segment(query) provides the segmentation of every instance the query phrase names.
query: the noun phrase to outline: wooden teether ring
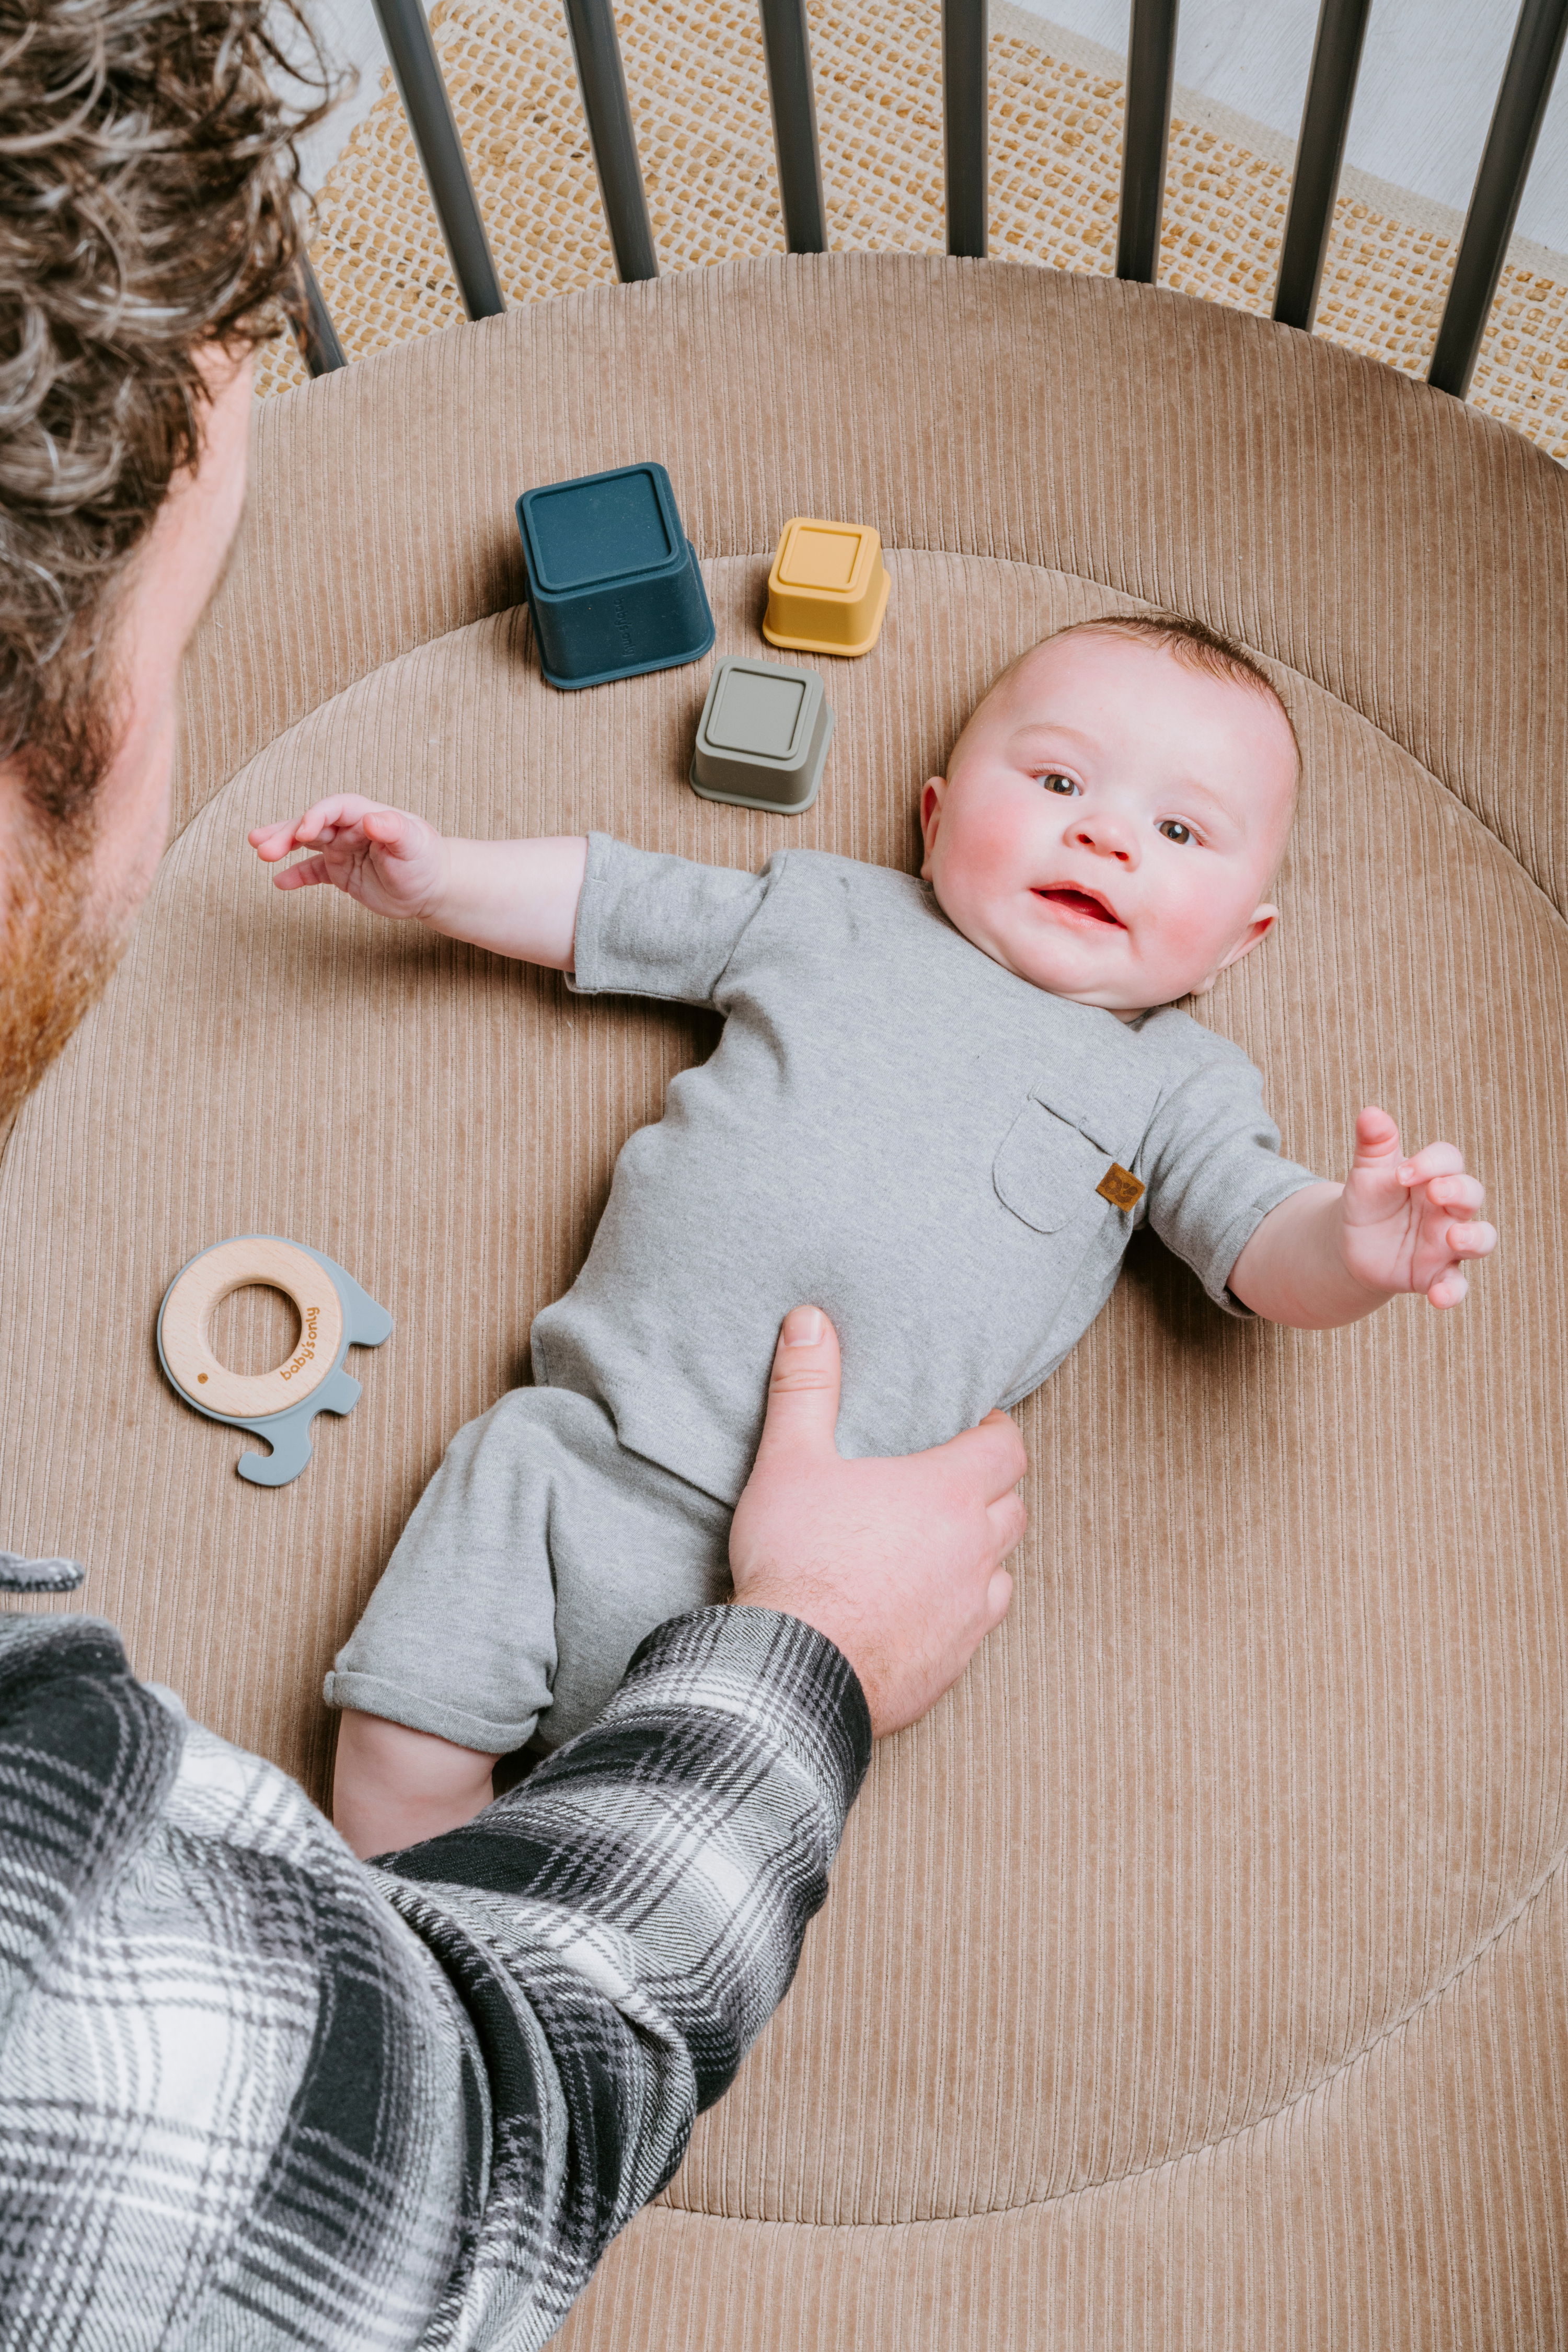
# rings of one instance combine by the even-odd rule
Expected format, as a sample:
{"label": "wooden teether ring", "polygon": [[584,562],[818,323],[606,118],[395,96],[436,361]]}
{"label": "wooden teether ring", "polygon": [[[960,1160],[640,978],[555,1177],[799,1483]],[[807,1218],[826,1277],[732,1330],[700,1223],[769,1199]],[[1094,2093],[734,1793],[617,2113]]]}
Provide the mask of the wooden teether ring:
{"label": "wooden teether ring", "polygon": [[[159,1329],[164,1360],[173,1381],[191,1400],[215,1414],[247,1420],[261,1419],[296,1405],[317,1390],[332,1371],[344,1345],[344,1309],[331,1276],[308,1251],[278,1238],[237,1238],[216,1245],[188,1265],[175,1280],[163,1306]],[[292,1300],[300,1318],[300,1339],[285,1363],[259,1376],[242,1376],[222,1364],[213,1351],[209,1337],[212,1314],[219,1303],[237,1288],[258,1284],[276,1287]]]}

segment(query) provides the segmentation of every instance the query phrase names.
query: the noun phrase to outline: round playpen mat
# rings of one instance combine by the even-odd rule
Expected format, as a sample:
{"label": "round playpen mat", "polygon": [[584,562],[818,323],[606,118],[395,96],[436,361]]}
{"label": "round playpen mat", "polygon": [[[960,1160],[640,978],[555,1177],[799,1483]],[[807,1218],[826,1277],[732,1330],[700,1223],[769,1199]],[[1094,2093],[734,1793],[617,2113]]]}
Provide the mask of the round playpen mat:
{"label": "round playpen mat", "polygon": [[[586,2347],[1001,2347],[1545,2345],[1563,2305],[1567,2043],[1563,1321],[1568,946],[1561,898],[1562,615],[1523,551],[1562,548],[1562,477],[1527,444],[1382,370],[1171,299],[931,262],[757,268],[550,307],[390,356],[263,411],[255,516],[195,655],[176,836],[124,967],[15,1130],[0,1171],[5,1295],[0,1538],[89,1562],[85,1597],[199,1716],[323,1787],[329,1742],[319,1683],[451,1433],[521,1375],[531,1318],[581,1264],[620,1144],[714,1034],[706,1014],[567,993],[559,979],[371,918],[332,893],[275,893],[243,836],[328,788],[365,789],[474,835],[606,828],[646,845],[749,867],[786,845],[911,866],[918,789],[999,667],[1064,620],[1171,601],[1241,632],[1271,664],[1302,734],[1306,772],[1277,934],[1200,1008],[1259,1061],[1288,1150],[1339,1173],[1357,1107],[1381,1100],[1414,1136],[1453,1135],[1487,1175],[1505,1244],[1458,1316],[1404,1301],[1348,1333],[1300,1335],[1228,1320],[1149,1242],[1079,1349],[1024,1408],[1032,1520],[1009,1621],[930,1719],[879,1749],[794,1991],[660,2201],[625,2234],[560,2340]],[[709,663],[567,696],[540,679],[510,546],[510,499],[530,482],[657,453],[668,464],[728,654],[754,656],[772,537],[799,509],[879,522],[893,588],[877,653],[819,665],[838,721],[817,806],[794,821],[702,803],[685,782]],[[239,1481],[235,1433],[185,1411],[157,1375],[152,1324],[170,1274],[215,1238],[289,1234],[339,1259],[396,1318],[351,1421],[319,1423],[310,1470],[275,1493]],[[793,328],[804,428],[773,433],[772,359]],[[849,326],[876,352],[889,398],[857,406]]]}
{"label": "round playpen mat", "polygon": [[[506,298],[517,303],[613,281],[615,274],[561,0],[436,0],[431,26]],[[620,0],[615,11],[660,267],[678,271],[784,248],[760,24],[755,0]],[[1114,268],[1125,94],[1121,60],[1064,29],[993,0],[989,45],[989,243],[994,257],[1109,275]],[[928,251],[944,249],[941,0],[807,0],[830,248]],[[312,260],[345,349],[354,358],[461,320],[463,310],[402,105],[389,74],[320,190]],[[1178,92],[1169,146],[1160,265],[1163,284],[1263,316],[1270,312],[1294,165],[1294,142],[1189,93]],[[1392,184],[1344,172],[1316,319],[1319,334],[1419,376],[1428,366],[1458,245],[1459,218]],[[1568,260],[1521,245],[1505,267],[1471,394],[1480,406],[1568,458]],[[291,342],[280,341],[262,365],[264,390],[303,383],[306,371]]]}

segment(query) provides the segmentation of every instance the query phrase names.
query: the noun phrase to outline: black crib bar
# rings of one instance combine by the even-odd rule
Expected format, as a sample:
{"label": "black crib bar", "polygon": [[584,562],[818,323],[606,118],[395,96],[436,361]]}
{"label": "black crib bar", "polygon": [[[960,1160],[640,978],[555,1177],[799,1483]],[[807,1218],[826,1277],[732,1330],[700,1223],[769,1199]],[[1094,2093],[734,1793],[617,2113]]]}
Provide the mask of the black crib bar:
{"label": "black crib bar", "polygon": [[1273,308],[1274,320],[1310,332],[1317,306],[1371,0],[1323,0],[1317,29]]}
{"label": "black crib bar", "polygon": [[501,314],[506,306],[426,18],[419,0],[374,0],[376,14],[466,311],[472,320]]}
{"label": "black crib bar", "polygon": [[1132,0],[1125,103],[1124,139],[1116,272],[1120,278],[1152,284],[1156,281],[1173,78],[1179,0]]}
{"label": "black crib bar", "polygon": [[1432,384],[1462,399],[1468,394],[1568,27],[1568,0],[1523,0],[1468,209],[1428,377]]}
{"label": "black crib bar", "polygon": [[983,258],[987,254],[988,109],[987,0],[942,0],[943,118],[947,245],[950,255]]}
{"label": "black crib bar", "polygon": [[826,210],[811,67],[805,0],[761,0],[761,17],[774,139],[777,176],[788,251],[800,255],[826,252]]}
{"label": "black crib bar", "polygon": [[315,379],[349,364],[308,256],[302,250],[300,258],[300,310],[295,323],[297,339],[310,376]]}
{"label": "black crib bar", "polygon": [[[1463,231],[1428,378],[1436,388],[1467,396],[1568,30],[1568,0],[1522,0]],[[1276,320],[1310,331],[1315,314],[1371,0],[1321,0],[1273,310]],[[467,313],[472,320],[500,314],[506,305],[421,0],[373,1]],[[624,281],[658,278],[658,268],[611,0],[563,0],[584,112],[617,272]],[[1131,0],[1116,275],[1137,283],[1156,282],[1173,81],[1179,0]],[[987,0],[942,0],[943,121],[948,252],[982,258],[987,252]],[[760,0],[781,199],[790,251],[826,252],[826,212],[805,0]],[[297,335],[312,377],[348,364],[308,257],[301,255]]]}
{"label": "black crib bar", "polygon": [[565,0],[565,11],[605,218],[619,278],[624,281],[657,278],[659,269],[638,157],[611,0]]}

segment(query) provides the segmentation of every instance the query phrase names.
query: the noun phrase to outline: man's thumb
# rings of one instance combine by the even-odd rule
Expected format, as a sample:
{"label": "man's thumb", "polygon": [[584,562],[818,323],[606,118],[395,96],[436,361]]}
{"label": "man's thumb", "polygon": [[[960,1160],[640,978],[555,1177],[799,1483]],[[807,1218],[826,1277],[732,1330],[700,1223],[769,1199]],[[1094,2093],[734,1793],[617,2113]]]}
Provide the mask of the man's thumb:
{"label": "man's thumb", "polygon": [[808,1305],[795,1307],[784,1319],[768,1389],[765,1418],[758,1455],[781,1447],[833,1452],[840,1392],[840,1358],[837,1332],[822,1310]]}

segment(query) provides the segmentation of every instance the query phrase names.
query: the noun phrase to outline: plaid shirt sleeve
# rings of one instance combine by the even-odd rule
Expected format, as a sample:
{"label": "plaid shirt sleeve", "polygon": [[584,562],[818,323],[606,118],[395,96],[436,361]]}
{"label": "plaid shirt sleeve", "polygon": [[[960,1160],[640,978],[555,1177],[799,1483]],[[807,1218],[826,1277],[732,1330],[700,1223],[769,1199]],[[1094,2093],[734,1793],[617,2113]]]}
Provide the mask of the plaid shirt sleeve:
{"label": "plaid shirt sleeve", "polygon": [[795,1619],[730,1606],[664,1625],[640,1647],[606,1716],[468,1826],[386,1860],[385,1893],[448,1971],[484,2051],[476,2142],[489,2147],[491,2170],[470,2259],[431,2329],[430,2346],[536,2345],[557,2327],[610,2240],[675,2172],[698,2111],[719,2098],[793,1979],[806,1924],[821,1905],[845,1818],[868,1763],[871,1728],[858,1684],[837,1648]]}
{"label": "plaid shirt sleeve", "polygon": [[731,1607],[672,1622],[645,1642],[606,1717],[467,1828],[365,1868],[282,1773],[181,1721],[131,1675],[113,1630],[86,1619],[0,1617],[0,2347],[100,2342],[122,2352],[213,2342],[237,2352],[527,2349],[553,2333],[612,2236],[674,2171],[698,2109],[718,2096],[788,1985],[870,1750],[869,1722],[857,1679],[834,1646],[795,1619]]}

